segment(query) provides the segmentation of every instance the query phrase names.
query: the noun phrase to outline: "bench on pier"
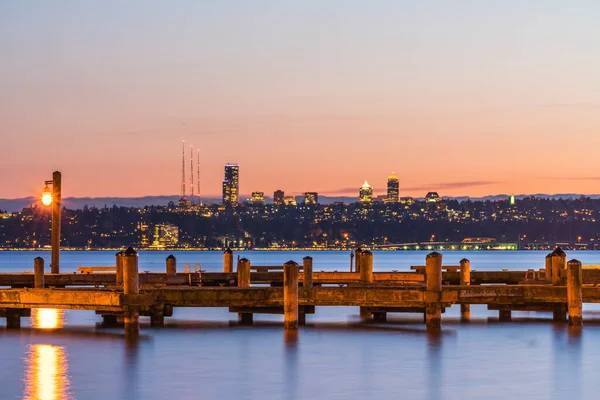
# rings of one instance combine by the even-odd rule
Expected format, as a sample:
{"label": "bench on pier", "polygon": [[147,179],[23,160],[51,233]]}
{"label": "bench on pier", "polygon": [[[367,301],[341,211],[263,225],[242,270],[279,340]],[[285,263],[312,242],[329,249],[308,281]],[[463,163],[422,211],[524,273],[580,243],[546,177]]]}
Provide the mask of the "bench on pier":
{"label": "bench on pier", "polygon": [[[251,264],[250,268],[251,272],[253,270],[257,272],[270,272],[283,271],[284,267],[282,265],[280,266],[252,266]],[[303,270],[303,266],[299,264],[299,270]]]}
{"label": "bench on pier", "polygon": [[[460,271],[460,266],[443,266],[442,269],[448,272],[456,272]],[[410,269],[421,273],[425,273],[426,267],[427,266],[411,266]]]}
{"label": "bench on pier", "polygon": [[97,272],[116,272],[116,266],[81,266],[77,268],[77,271],[83,274],[91,274]]}

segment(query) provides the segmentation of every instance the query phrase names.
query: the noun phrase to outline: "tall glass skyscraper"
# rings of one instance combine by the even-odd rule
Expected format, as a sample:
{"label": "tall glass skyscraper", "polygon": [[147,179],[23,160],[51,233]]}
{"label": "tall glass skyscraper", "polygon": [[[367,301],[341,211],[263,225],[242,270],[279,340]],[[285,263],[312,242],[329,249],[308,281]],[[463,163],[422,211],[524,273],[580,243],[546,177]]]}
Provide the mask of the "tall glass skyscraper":
{"label": "tall glass skyscraper", "polygon": [[238,204],[239,198],[239,164],[229,164],[229,163],[225,165],[225,174],[224,179],[222,185],[222,203],[226,205],[234,205]]}
{"label": "tall glass skyscraper", "polygon": [[399,200],[399,180],[395,173],[393,173],[388,177],[387,186],[387,195],[385,199],[385,203],[397,203]]}

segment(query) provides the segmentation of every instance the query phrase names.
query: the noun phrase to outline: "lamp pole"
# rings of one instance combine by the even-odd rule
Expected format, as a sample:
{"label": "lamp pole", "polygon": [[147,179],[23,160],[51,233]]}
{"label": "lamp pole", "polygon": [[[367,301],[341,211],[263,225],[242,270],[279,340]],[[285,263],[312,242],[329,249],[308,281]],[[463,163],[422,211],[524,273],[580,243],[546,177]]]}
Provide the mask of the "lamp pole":
{"label": "lamp pole", "polygon": [[61,218],[61,173],[58,171],[53,172],[52,187],[52,207],[51,230],[51,273],[55,274],[59,274],[60,254]]}

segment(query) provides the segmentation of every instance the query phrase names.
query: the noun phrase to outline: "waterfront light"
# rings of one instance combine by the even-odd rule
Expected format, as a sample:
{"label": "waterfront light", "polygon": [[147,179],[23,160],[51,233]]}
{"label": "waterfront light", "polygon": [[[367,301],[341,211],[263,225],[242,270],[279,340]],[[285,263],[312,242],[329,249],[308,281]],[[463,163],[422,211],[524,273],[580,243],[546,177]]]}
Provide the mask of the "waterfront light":
{"label": "waterfront light", "polygon": [[46,184],[41,196],[41,201],[44,206],[50,206],[52,203],[52,192],[48,186],[48,184]]}

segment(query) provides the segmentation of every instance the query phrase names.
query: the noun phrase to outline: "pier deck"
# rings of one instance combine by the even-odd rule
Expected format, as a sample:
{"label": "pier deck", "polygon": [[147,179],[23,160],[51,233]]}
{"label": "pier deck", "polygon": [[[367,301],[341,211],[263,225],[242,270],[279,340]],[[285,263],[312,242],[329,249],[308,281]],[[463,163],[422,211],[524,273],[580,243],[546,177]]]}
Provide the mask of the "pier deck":
{"label": "pier deck", "polygon": [[[360,307],[362,318],[384,321],[388,312],[423,312],[428,329],[440,329],[441,313],[453,304],[461,305],[461,320],[469,321],[471,304],[485,304],[491,310],[498,310],[502,320],[510,319],[510,311],[553,311],[555,320],[566,320],[567,310],[571,325],[581,325],[581,303],[600,303],[599,269],[585,268],[576,260],[566,263],[566,255],[558,249],[546,258],[546,267],[536,275],[536,271],[470,271],[470,261],[462,260],[460,266],[442,267],[442,254],[434,253],[428,254],[425,267],[415,267],[416,272],[373,272],[373,255],[369,252],[361,252],[357,265],[358,272],[313,272],[311,257],[304,258],[302,269],[293,261],[274,268],[261,267],[259,272],[251,272],[250,260],[239,260],[237,272],[195,272],[177,273],[174,257],[167,259],[166,273],[138,273],[138,254],[131,249],[117,255],[116,273],[43,274],[43,260],[36,258],[34,274],[22,273],[0,274],[0,286],[11,288],[0,289],[0,316],[6,316],[8,328],[19,328],[21,319],[32,308],[46,308],[92,310],[116,323],[115,315],[122,316],[126,334],[135,335],[139,333],[139,315],[150,315],[153,327],[163,325],[165,316],[171,316],[175,307],[228,307],[231,312],[237,312],[241,322],[251,322],[253,313],[283,313],[286,328],[293,329],[305,321],[305,314],[314,313],[315,307],[336,306]],[[226,253],[225,264],[231,260],[231,253]]]}

